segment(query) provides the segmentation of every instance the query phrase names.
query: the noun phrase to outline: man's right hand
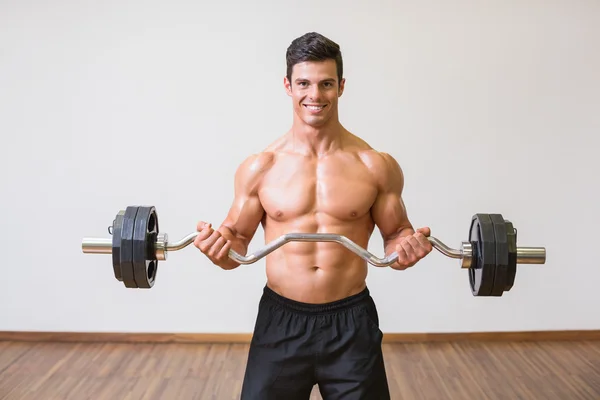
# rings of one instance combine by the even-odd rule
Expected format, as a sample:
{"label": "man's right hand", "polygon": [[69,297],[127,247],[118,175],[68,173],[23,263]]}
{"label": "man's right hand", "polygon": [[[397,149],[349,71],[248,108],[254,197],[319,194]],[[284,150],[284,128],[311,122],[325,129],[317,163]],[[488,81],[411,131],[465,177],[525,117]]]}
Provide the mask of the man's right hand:
{"label": "man's right hand", "polygon": [[203,221],[200,221],[197,225],[198,234],[194,241],[194,245],[204,254],[210,259],[212,263],[224,269],[229,269],[233,268],[238,264],[229,258],[228,254],[232,244],[230,240],[228,240],[217,230],[213,229],[211,224]]}

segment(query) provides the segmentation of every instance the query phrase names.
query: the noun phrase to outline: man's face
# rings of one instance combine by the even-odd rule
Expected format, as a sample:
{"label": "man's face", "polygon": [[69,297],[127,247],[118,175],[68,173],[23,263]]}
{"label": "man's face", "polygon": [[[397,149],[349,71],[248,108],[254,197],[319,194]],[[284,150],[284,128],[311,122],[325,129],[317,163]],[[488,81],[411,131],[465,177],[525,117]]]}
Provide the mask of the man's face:
{"label": "man's face", "polygon": [[292,98],[294,111],[299,118],[308,125],[315,127],[323,126],[326,122],[332,118],[337,118],[337,114],[338,98],[342,95],[345,83],[345,79],[338,83],[336,61],[332,59],[320,62],[304,62],[294,65],[291,78],[291,82],[285,77],[284,84],[288,95]]}

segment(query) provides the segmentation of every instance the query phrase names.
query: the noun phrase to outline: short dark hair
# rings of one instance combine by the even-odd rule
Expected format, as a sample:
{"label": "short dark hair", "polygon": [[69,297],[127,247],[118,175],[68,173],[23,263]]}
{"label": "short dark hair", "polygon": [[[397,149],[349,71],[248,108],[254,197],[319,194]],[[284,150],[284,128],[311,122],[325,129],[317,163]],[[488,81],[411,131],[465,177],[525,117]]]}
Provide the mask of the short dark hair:
{"label": "short dark hair", "polygon": [[293,40],[287,49],[286,53],[287,73],[287,78],[291,81],[292,70],[294,65],[306,61],[324,61],[328,59],[336,60],[338,80],[340,84],[343,76],[343,62],[340,47],[337,43],[319,33],[313,32],[309,32]]}

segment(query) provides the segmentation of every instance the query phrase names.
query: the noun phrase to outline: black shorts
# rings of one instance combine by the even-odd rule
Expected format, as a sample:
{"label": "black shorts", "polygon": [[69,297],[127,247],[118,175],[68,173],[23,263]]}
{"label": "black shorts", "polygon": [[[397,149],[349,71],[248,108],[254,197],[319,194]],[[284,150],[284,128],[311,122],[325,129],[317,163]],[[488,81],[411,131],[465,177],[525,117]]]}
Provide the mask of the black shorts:
{"label": "black shorts", "polygon": [[253,336],[250,347],[241,395],[242,400],[279,400],[309,399],[313,386],[317,385],[324,400],[347,400],[362,399],[377,400],[390,398],[381,345],[383,335],[379,327],[378,314],[373,300],[367,287],[360,293],[338,301],[324,304],[306,304],[282,297],[266,286],[260,303]]}

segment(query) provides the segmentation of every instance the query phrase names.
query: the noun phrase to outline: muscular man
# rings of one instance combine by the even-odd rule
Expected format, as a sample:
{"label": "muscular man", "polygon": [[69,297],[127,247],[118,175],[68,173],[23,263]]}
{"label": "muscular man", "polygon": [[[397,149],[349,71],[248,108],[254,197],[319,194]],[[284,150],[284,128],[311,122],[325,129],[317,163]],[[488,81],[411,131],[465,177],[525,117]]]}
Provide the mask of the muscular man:
{"label": "muscular man", "polygon": [[[429,228],[413,229],[402,200],[403,174],[399,164],[388,153],[375,151],[366,142],[343,127],[338,118],[338,100],[344,91],[343,64],[339,45],[318,33],[309,33],[294,40],[287,50],[287,74],[283,82],[293,105],[293,123],[291,129],[258,154],[251,155],[240,164],[235,175],[235,197],[227,216],[217,229],[202,220],[197,227],[199,233],[194,243],[216,266],[230,270],[239,265],[227,256],[230,249],[245,255],[259,224],[263,225],[265,242],[270,242],[283,234],[293,232],[342,234],[366,249],[375,225],[383,235],[385,256],[398,251],[399,259],[391,268],[401,270],[409,268],[432,251],[428,238]],[[338,243],[290,242],[266,257],[267,281],[261,299],[249,353],[241,396],[243,400],[308,399],[313,386],[317,384],[324,399],[386,399],[390,398],[381,347],[382,334],[375,305],[366,286],[368,263]]]}

